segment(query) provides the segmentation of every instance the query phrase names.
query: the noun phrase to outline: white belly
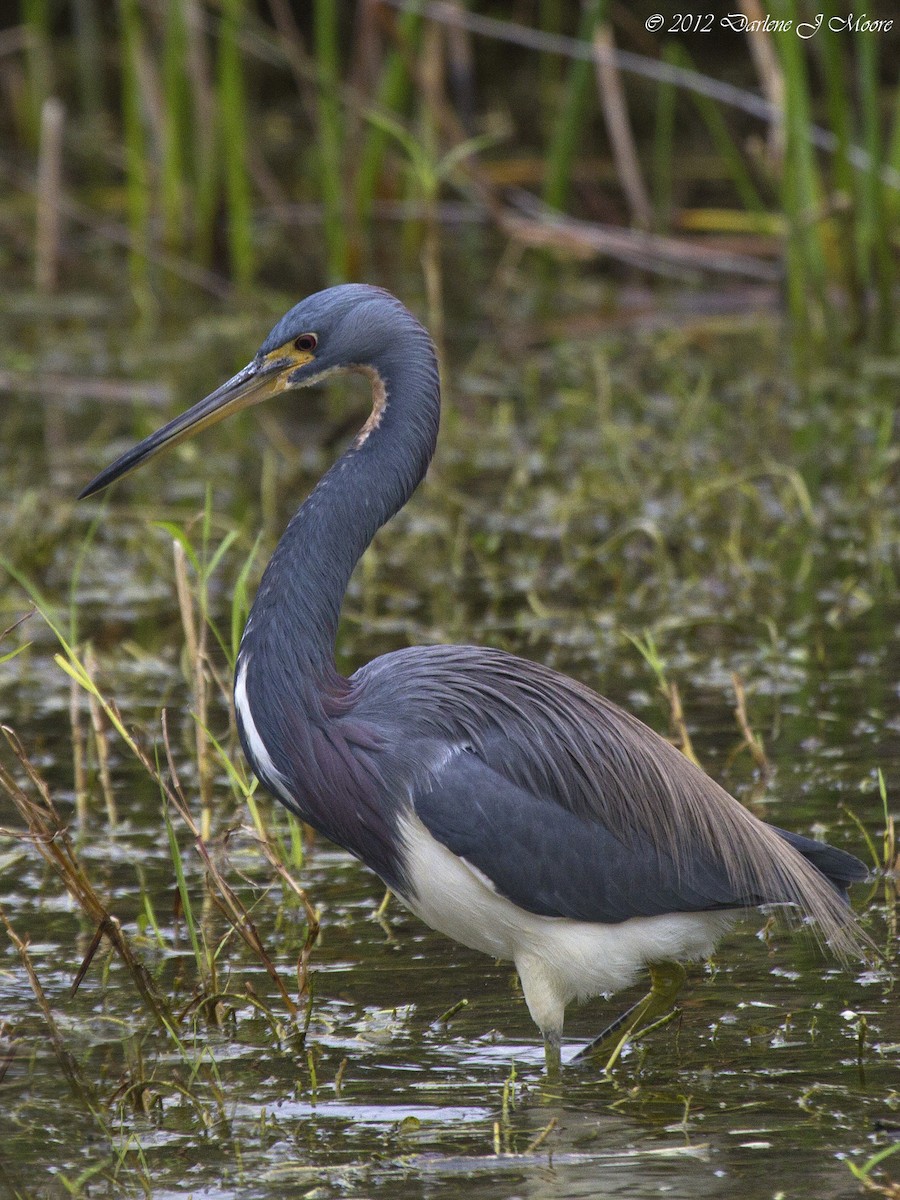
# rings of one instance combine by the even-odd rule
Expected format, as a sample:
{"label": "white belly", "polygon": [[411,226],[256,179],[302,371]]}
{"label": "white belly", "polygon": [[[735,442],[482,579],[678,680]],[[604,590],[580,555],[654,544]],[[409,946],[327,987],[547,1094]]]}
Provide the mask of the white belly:
{"label": "white belly", "polygon": [[616,991],[630,985],[649,963],[703,959],[711,954],[717,940],[736,918],[734,912],[678,913],[633,918],[617,924],[604,924],[530,914],[496,892],[489,880],[478,870],[440,844],[413,813],[402,819],[399,829],[406,845],[409,874],[417,895],[406,899],[407,906],[430,927],[469,947],[516,964],[531,1016],[544,1033],[562,1031],[564,1008],[569,1002]]}

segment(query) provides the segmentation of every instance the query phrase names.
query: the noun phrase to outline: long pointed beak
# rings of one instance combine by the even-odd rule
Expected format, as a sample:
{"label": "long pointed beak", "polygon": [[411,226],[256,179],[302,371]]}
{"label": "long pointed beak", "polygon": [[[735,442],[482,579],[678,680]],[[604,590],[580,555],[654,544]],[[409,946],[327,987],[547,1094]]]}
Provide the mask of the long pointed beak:
{"label": "long pointed beak", "polygon": [[298,366],[298,357],[272,354],[261,361],[254,360],[208,396],[125,453],[94,478],[79,495],[79,499],[91,496],[135,469],[152,456],[165,449],[173,447],[193,434],[248,406],[258,403],[290,386],[287,374]]}

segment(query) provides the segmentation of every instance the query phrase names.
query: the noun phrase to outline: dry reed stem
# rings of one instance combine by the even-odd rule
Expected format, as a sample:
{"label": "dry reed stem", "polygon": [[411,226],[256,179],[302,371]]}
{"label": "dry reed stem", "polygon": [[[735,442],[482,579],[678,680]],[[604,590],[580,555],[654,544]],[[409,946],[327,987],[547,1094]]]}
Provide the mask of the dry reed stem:
{"label": "dry reed stem", "polygon": [[747,713],[745,688],[739,676],[734,671],[731,675],[736,697],[736,706],[734,714],[744,739],[736,753],[745,748],[749,750],[755,763],[764,776],[768,777],[772,772],[772,766],[766,754],[761,738],[753,732]]}
{"label": "dry reed stem", "polygon": [[694,750],[687,726],[679,690],[677,684],[672,681],[666,681],[661,684],[661,689],[670,706],[670,720],[677,747],[687,759],[702,769],[701,764]]}
{"label": "dry reed stem", "polygon": [[85,740],[81,717],[81,689],[73,676],[70,680],[70,701],[69,708],[73,765],[73,782],[75,797],[76,818],[81,826],[86,825],[88,814],[87,802],[88,782],[86,765]]}
{"label": "dry reed stem", "polygon": [[296,881],[281,861],[276,856],[269,842],[264,839],[259,839],[266,857],[270,864],[285,884],[296,894],[303,904],[307,919],[307,935],[297,963],[298,997],[302,1000],[309,992],[309,960],[320,929],[319,915],[310,903],[307,893]]}
{"label": "dry reed stem", "polygon": [[70,998],[74,998],[86,974],[101,943],[103,935],[103,926],[99,924],[92,938],[79,969],[70,988]]}
{"label": "dry reed stem", "polygon": [[46,294],[55,291],[58,283],[61,233],[61,211],[59,200],[62,184],[62,161],[65,108],[57,97],[48,97],[44,102],[41,110],[39,151],[36,186],[35,285],[38,292]]}
{"label": "dry reed stem", "polygon": [[[109,748],[107,728],[104,722],[103,708],[96,695],[89,691],[88,696],[89,709],[94,736],[101,786],[110,826],[114,828],[119,823],[109,760]],[[97,664],[92,648],[88,646],[84,658],[84,666],[86,674],[92,679],[96,674]]]}
{"label": "dry reed stem", "polygon": [[179,814],[193,836],[196,849],[203,862],[211,888],[212,899],[236,932],[257,957],[276,986],[292,1019],[299,1015],[299,1008],[289,994],[274,963],[266,950],[256,927],[243,903],[224,877],[209,851],[209,847],[191,813],[183,793],[172,753],[165,711],[162,719],[163,739],[172,785],[166,784],[148,761],[145,765],[150,773],[160,781],[167,799]]}
{"label": "dry reed stem", "polygon": [[76,398],[112,404],[130,404],[162,409],[167,408],[171,398],[170,390],[164,385],[150,382],[134,383],[124,381],[63,374],[48,371],[38,373],[0,369],[0,391],[30,395],[51,396],[58,400]]}
{"label": "dry reed stem", "polygon": [[595,64],[597,84],[606,126],[610,139],[618,177],[628,202],[633,224],[649,229],[653,220],[653,211],[643,176],[633,136],[621,77],[614,58],[615,50],[611,25],[606,24],[597,28],[594,35],[594,45],[597,52]]}
{"label": "dry reed stem", "polygon": [[193,664],[198,656],[198,642],[189,583],[187,578],[186,555],[182,544],[177,540],[172,540],[176,591],[189,662]]}
{"label": "dry reed stem", "polygon": [[750,22],[759,22],[759,28],[748,27],[747,35],[751,54],[763,94],[773,110],[769,125],[768,144],[769,152],[775,162],[783,162],[786,140],[784,114],[785,81],[778,55],[773,44],[772,36],[763,28],[767,14],[759,0],[741,0],[740,7]]}
{"label": "dry reed stem", "polygon": [[[15,1059],[15,1043],[6,1041],[5,1045],[0,1042],[0,1083],[1,1085],[10,1067]],[[0,1026],[0,1038],[3,1038],[5,1033],[5,1026]]]}
{"label": "dry reed stem", "polygon": [[[380,0],[359,0],[354,17],[350,62],[347,70],[345,87],[348,93],[355,94],[360,112],[368,105],[377,105],[377,91],[385,54],[385,42],[394,32],[391,27],[397,19],[393,13],[389,13]],[[357,161],[357,156],[353,155],[351,161]]]}
{"label": "dry reed stem", "polygon": [[[451,91],[461,123],[467,137],[473,137],[477,128],[475,108],[475,62],[471,34],[461,23],[450,23],[445,28],[445,43],[448,77],[451,84]],[[462,7],[460,0],[444,0],[459,11]]]}
{"label": "dry reed stem", "polygon": [[90,1108],[95,1107],[91,1089],[81,1076],[76,1060],[65,1047],[63,1039],[49,1003],[41,985],[28,950],[28,942],[19,937],[12,926],[4,910],[0,907],[0,917],[10,939],[18,952],[48,1030],[50,1040],[64,1074],[76,1096]]}
{"label": "dry reed stem", "polygon": [[701,270],[734,275],[771,282],[781,281],[781,267],[750,255],[725,252],[698,242],[631,229],[608,226],[567,216],[546,208],[535,196],[519,192],[510,197],[515,207],[494,204],[490,210],[503,232],[529,246],[562,251],[585,259],[604,254],[612,258],[658,273]]}
{"label": "dry reed stem", "polygon": [[25,622],[38,611],[36,606],[32,605],[30,609],[0,632],[0,641],[2,641],[17,628]]}
{"label": "dry reed stem", "polygon": [[0,785],[11,799],[27,828],[27,834],[5,830],[7,836],[28,837],[41,855],[59,877],[66,889],[98,931],[107,937],[129,972],[145,1004],[159,1024],[172,1032],[172,1019],[166,1002],[146,969],[133,952],[117,918],[111,913],[91,883],[70,839],[67,828],[53,802],[48,786],[29,760],[16,734],[4,724],[1,728],[11,749],[37,793],[37,800],[25,791],[2,763],[0,763]]}
{"label": "dry reed stem", "polygon": [[216,139],[216,105],[204,26],[204,19],[199,0],[183,0],[186,46],[186,66],[191,85],[190,91],[194,120],[194,137],[200,174],[208,171],[215,155]]}
{"label": "dry reed stem", "polygon": [[[435,346],[443,384],[446,392],[447,363],[443,293],[444,289],[441,256],[441,236],[437,210],[438,195],[429,187],[424,198],[424,236],[421,259],[425,287],[429,326]],[[429,24],[424,32],[417,74],[423,98],[424,121],[423,140],[433,151],[433,158],[437,158],[437,132],[440,122],[440,114],[448,108],[444,88],[444,68],[442,32],[437,25]]]}
{"label": "dry reed stem", "polygon": [[879,780],[885,808],[885,825],[883,836],[884,892],[889,941],[891,945],[897,944],[898,930],[898,910],[897,901],[900,888],[900,849],[897,842],[895,816],[887,810],[887,796],[883,776],[879,771]]}
{"label": "dry reed stem", "polygon": [[553,1117],[547,1124],[528,1144],[524,1152],[526,1155],[534,1152],[543,1144],[559,1123],[559,1118]]}
{"label": "dry reed stem", "polygon": [[208,682],[205,668],[206,658],[207,624],[201,619],[198,626],[187,571],[187,558],[182,544],[176,539],[173,544],[176,591],[192,678],[192,687],[195,713],[194,732],[201,806],[201,835],[205,841],[209,841],[212,825],[212,777],[208,737],[206,732],[208,725]]}
{"label": "dry reed stem", "polygon": [[145,32],[139,20],[136,35],[134,70],[138,79],[143,119],[151,132],[153,147],[157,161],[161,161],[165,135],[166,108],[163,85],[160,77],[159,56],[151,50],[149,42],[153,35],[144,36]]}

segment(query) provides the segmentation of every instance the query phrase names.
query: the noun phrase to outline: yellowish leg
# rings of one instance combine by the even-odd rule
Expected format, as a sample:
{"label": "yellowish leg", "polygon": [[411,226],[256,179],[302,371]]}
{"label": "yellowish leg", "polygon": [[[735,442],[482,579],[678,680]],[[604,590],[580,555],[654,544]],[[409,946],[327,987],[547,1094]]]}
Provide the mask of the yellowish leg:
{"label": "yellowish leg", "polygon": [[638,1034],[652,1027],[667,1023],[673,1017],[672,1008],[686,977],[685,967],[676,962],[650,964],[651,990],[647,995],[618,1018],[587,1046],[576,1055],[572,1061],[596,1060],[611,1052],[604,1069],[609,1071],[619,1057],[625,1045]]}
{"label": "yellowish leg", "polygon": [[545,1034],[544,1038],[545,1060],[546,1074],[548,1079],[553,1080],[557,1079],[560,1073],[561,1065],[561,1036],[559,1032]]}

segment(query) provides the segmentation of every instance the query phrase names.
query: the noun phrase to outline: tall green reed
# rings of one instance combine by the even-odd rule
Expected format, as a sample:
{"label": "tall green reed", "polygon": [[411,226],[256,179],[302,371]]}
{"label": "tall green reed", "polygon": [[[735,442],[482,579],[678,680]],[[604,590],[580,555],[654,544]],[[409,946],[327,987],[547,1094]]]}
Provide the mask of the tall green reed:
{"label": "tall green reed", "polygon": [[[894,207],[883,172],[888,163],[880,110],[878,38],[871,36],[848,37],[847,31],[831,30],[826,19],[811,46],[790,32],[776,32],[775,39],[785,80],[786,153],[781,173],[780,203],[788,226],[786,253],[788,303],[800,362],[809,361],[811,346],[841,346],[866,334],[873,343],[886,345],[892,333],[891,300],[897,281],[897,266],[890,242],[890,213]],[[828,156],[817,154],[811,134],[815,103],[815,69],[820,63],[825,107],[834,146]],[[798,0],[785,0],[778,13],[796,21],[803,20]],[[833,304],[834,288],[840,289],[840,302]]]}
{"label": "tall green reed", "polygon": [[243,287],[250,287],[255,270],[251,193],[248,170],[249,155],[246,87],[243,55],[239,43],[239,36],[246,11],[245,0],[223,0],[219,42],[218,75],[219,150],[224,164],[227,238],[232,268],[236,282]]}
{"label": "tall green reed", "polygon": [[343,155],[344,133],[339,93],[340,67],[340,42],[339,7],[328,0],[315,0],[314,12],[317,73],[318,155],[320,190],[323,212],[327,272],[331,283],[346,279],[347,259],[346,217],[344,199]]}
{"label": "tall green reed", "polygon": [[[657,228],[669,226],[671,218],[675,156],[675,122],[677,107],[677,94],[674,84],[663,82],[657,86],[654,114],[651,179]],[[666,61],[673,62],[675,56],[672,48],[666,47],[662,53]]]}
{"label": "tall green reed", "polygon": [[[409,65],[415,55],[422,25],[422,18],[416,13],[403,13],[397,24],[397,43],[386,55],[375,94],[375,110],[382,115],[398,115],[404,113],[412,87]],[[388,134],[387,130],[376,122],[370,122],[364,131],[360,143],[354,190],[357,217],[364,230],[369,227],[379,177],[383,167]]]}
{"label": "tall green reed", "polygon": [[163,239],[168,249],[181,249],[185,241],[185,193],[189,178],[187,163],[190,142],[189,75],[185,68],[187,60],[187,32],[183,0],[168,0],[165,10],[165,29],[162,68],[162,88],[164,100],[162,156],[160,171],[160,181]]}
{"label": "tall green reed", "polygon": [[[553,208],[564,208],[570,188],[571,171],[586,118],[589,99],[594,86],[594,71],[592,62],[585,59],[576,59],[570,65],[559,112],[556,119],[546,157],[543,194],[544,201]],[[606,15],[606,0],[590,0],[584,7],[577,36],[582,40],[591,43],[595,30]]]}
{"label": "tall green reed", "polygon": [[94,0],[73,0],[72,10],[77,63],[78,86],[80,97],[80,108],[90,128],[98,129],[104,103],[103,56],[104,50],[100,14]]}
{"label": "tall green reed", "polygon": [[885,163],[883,131],[881,127],[879,81],[879,47],[876,37],[860,37],[856,43],[857,84],[859,96],[861,143],[867,155],[867,164],[860,174],[859,219],[859,244],[862,272],[873,288],[874,336],[880,342],[890,333],[893,322],[894,292],[897,276],[894,253],[890,241],[890,233],[882,174]]}
{"label": "tall green reed", "polygon": [[149,149],[144,122],[140,73],[142,31],[138,0],[119,0],[118,11],[123,48],[121,90],[127,209],[131,239],[129,251],[129,269],[132,288],[143,308],[149,281],[149,254],[151,207],[151,182],[149,166]]}
{"label": "tall green reed", "polygon": [[[745,156],[732,135],[721,108],[709,97],[696,92],[689,96],[709,134],[727,176],[731,181],[743,209],[748,212],[759,213],[765,211],[765,204],[746,162]],[[669,59],[677,65],[696,70],[696,65],[684,48],[677,45],[670,50]]]}
{"label": "tall green reed", "polygon": [[40,131],[41,114],[44,102],[51,92],[52,82],[51,29],[51,8],[49,0],[21,0],[21,10],[22,24],[27,34],[26,49],[26,71],[27,95],[23,119],[23,124],[32,145],[37,147]]}

